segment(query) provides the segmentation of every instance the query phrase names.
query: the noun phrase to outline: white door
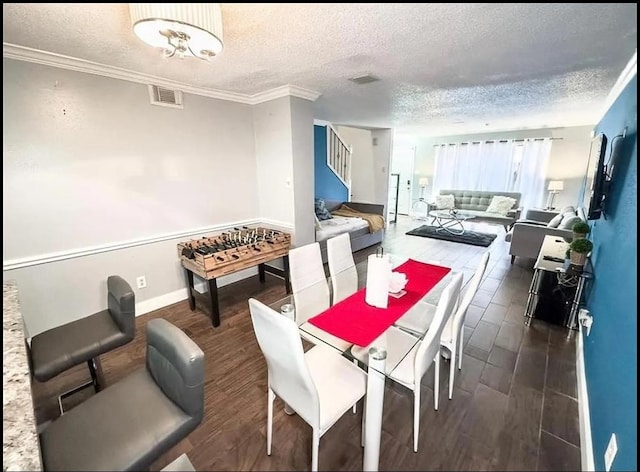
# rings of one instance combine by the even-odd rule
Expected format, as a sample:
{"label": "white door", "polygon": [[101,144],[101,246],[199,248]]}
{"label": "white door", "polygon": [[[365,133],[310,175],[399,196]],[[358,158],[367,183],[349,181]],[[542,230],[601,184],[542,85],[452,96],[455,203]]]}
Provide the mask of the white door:
{"label": "white door", "polygon": [[399,193],[399,174],[391,174],[389,181],[388,200],[387,209],[388,207],[387,221],[390,223],[396,223],[397,221],[398,191]]}
{"label": "white door", "polygon": [[415,154],[415,146],[394,146],[392,157],[392,168],[391,172],[399,175],[398,204],[398,214],[407,215],[409,214],[411,207],[412,186]]}

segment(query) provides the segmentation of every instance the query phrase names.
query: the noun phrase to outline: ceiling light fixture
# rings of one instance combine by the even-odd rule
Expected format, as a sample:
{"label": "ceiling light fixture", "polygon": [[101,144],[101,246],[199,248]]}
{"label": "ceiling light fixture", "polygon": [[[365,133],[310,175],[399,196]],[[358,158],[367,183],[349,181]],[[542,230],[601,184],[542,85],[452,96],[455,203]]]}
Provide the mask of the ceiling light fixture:
{"label": "ceiling light fixture", "polygon": [[146,43],[154,47],[162,48],[165,57],[172,57],[176,55],[182,58],[187,57],[194,57],[205,60],[209,60],[223,50],[223,35],[221,11],[220,3],[130,3],[129,8],[132,27],[136,35]]}

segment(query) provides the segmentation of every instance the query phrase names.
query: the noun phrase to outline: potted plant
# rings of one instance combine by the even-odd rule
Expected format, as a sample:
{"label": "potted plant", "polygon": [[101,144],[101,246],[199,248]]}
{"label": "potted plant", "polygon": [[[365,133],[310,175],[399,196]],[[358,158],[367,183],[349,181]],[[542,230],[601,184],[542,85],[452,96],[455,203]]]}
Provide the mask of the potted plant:
{"label": "potted plant", "polygon": [[582,238],[573,240],[569,246],[570,258],[570,263],[579,266],[584,266],[586,262],[587,256],[591,251],[593,247],[593,243],[589,240],[585,238]]}
{"label": "potted plant", "polygon": [[572,228],[573,234],[573,240],[580,239],[585,239],[590,231],[590,226],[585,222],[580,221],[574,224]]}

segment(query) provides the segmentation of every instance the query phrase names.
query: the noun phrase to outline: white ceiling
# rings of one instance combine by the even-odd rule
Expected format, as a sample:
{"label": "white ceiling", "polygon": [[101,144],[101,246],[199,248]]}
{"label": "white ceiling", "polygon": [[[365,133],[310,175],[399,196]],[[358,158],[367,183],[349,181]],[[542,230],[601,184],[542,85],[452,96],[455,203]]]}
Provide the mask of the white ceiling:
{"label": "white ceiling", "polygon": [[[315,103],[315,117],[342,124],[370,127],[394,127],[402,134],[445,135],[473,132],[593,124],[597,120],[609,91],[637,47],[637,4],[576,4],[222,4],[225,50],[210,63],[193,59],[165,58],[134,36],[129,23],[128,4],[3,4],[3,42],[75,57],[208,88],[250,94],[290,84],[322,93]],[[366,73],[379,77],[382,81],[359,86],[346,79]]]}

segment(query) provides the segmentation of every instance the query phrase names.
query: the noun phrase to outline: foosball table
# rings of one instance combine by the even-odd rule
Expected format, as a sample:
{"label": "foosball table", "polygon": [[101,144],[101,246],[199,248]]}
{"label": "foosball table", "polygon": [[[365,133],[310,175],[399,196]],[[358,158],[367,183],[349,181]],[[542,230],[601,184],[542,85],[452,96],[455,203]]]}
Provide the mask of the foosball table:
{"label": "foosball table", "polygon": [[[259,277],[260,282],[265,282],[265,273],[268,272],[284,278],[287,293],[290,293],[288,255],[291,242],[291,234],[281,231],[263,227],[254,228],[243,226],[218,235],[191,240],[177,245],[179,257],[186,273],[189,304],[191,311],[195,310],[195,297],[198,292],[194,289],[194,274],[208,281],[212,325],[216,327],[220,325],[220,314],[216,278],[258,265]],[[279,258],[283,258],[284,269],[279,269],[265,264]]]}

